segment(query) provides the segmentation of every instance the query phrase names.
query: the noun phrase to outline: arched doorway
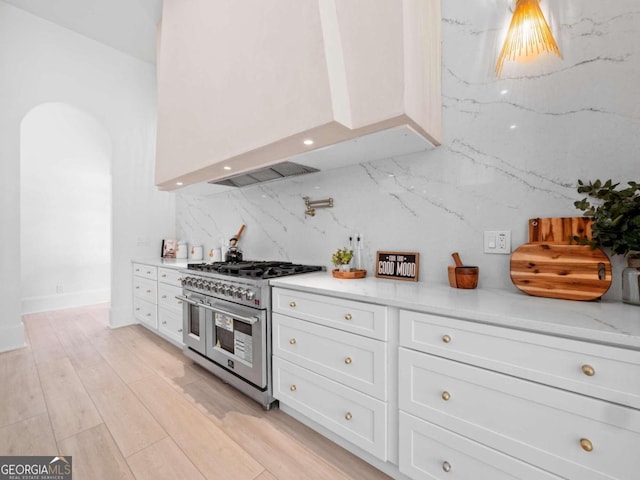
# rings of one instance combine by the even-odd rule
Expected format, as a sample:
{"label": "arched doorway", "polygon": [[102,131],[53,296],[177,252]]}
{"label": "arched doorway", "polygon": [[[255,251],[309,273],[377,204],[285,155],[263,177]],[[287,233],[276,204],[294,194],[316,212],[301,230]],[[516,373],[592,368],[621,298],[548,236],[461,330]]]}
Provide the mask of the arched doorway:
{"label": "arched doorway", "polygon": [[21,124],[20,139],[21,279],[23,313],[28,313],[110,301],[111,225],[111,172],[112,142],[106,129],[91,115],[70,105],[61,103],[45,103],[34,108],[25,116]]}

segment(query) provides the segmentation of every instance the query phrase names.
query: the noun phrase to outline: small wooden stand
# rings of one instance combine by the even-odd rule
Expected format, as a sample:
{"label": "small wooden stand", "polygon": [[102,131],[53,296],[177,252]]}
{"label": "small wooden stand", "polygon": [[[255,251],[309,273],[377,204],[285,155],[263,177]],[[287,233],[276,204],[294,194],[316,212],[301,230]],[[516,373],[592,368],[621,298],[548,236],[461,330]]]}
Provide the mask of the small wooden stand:
{"label": "small wooden stand", "polygon": [[333,277],[337,278],[346,279],[353,279],[364,278],[366,275],[366,270],[358,270],[342,271],[338,269],[334,269],[332,272]]}

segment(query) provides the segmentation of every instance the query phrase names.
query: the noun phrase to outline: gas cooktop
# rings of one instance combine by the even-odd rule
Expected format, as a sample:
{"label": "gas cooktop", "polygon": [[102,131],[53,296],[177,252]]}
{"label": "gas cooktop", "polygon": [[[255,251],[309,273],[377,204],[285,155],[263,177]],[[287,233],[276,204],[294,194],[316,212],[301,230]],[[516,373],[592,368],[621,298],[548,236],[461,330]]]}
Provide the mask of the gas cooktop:
{"label": "gas cooktop", "polygon": [[274,278],[291,275],[325,270],[325,267],[308,265],[294,264],[290,262],[276,261],[245,261],[236,263],[226,262],[200,263],[191,263],[187,265],[188,270],[237,277],[264,279]]}

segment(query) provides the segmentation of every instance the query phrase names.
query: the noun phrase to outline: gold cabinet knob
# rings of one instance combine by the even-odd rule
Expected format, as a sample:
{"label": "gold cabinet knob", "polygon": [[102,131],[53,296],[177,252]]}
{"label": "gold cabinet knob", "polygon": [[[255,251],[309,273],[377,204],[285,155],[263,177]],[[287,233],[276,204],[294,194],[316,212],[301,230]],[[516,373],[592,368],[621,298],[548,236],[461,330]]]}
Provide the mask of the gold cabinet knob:
{"label": "gold cabinet knob", "polygon": [[580,445],[583,450],[587,452],[591,452],[593,450],[593,446],[592,442],[588,439],[584,438],[581,438],[580,441]]}
{"label": "gold cabinet knob", "polygon": [[140,286],[137,286],[134,288],[139,289],[140,289]]}
{"label": "gold cabinet knob", "polygon": [[166,321],[162,321],[162,324],[165,325],[168,323]]}
{"label": "gold cabinet knob", "polygon": [[448,335],[443,335],[442,337],[442,341],[445,343],[450,343],[451,341],[451,337]]}
{"label": "gold cabinet knob", "polygon": [[147,271],[147,274],[150,275],[151,273],[151,271]]}
{"label": "gold cabinet knob", "polygon": [[581,366],[581,368],[582,372],[587,376],[594,376],[595,374],[595,370],[593,366],[586,364],[585,364]]}
{"label": "gold cabinet knob", "polygon": [[138,307],[134,310],[139,311],[140,311],[140,307]]}
{"label": "gold cabinet knob", "polygon": [[162,298],[165,299],[168,297],[166,295],[162,295],[161,299]]}
{"label": "gold cabinet knob", "polygon": [[295,301],[291,301],[289,304],[289,305],[291,308],[295,308],[296,307],[296,303]]}
{"label": "gold cabinet knob", "polygon": [[147,313],[146,315],[147,317],[151,317],[151,313]]}
{"label": "gold cabinet knob", "polygon": [[179,305],[183,303],[183,301],[179,300],[178,299],[177,304],[179,304]]}
{"label": "gold cabinet knob", "polygon": [[346,313],[344,316],[345,321],[346,320],[350,320],[352,319],[352,315],[350,313]]}
{"label": "gold cabinet knob", "polygon": [[295,390],[296,392],[297,388],[295,384],[292,384],[290,387],[290,391],[294,392]]}
{"label": "gold cabinet knob", "polygon": [[347,357],[344,359],[344,363],[348,365],[352,363],[352,359],[351,357]]}
{"label": "gold cabinet knob", "polygon": [[151,291],[149,288],[147,291],[146,289],[146,293],[151,293]]}
{"label": "gold cabinet knob", "polygon": [[352,414],[349,412],[348,411],[345,415],[345,419],[348,421],[350,421],[352,418]]}
{"label": "gold cabinet knob", "polygon": [[183,331],[182,327],[181,329],[178,330],[179,333],[182,333]]}
{"label": "gold cabinet knob", "polygon": [[166,278],[167,275],[163,273],[162,276],[164,278]]}
{"label": "gold cabinet knob", "polygon": [[448,401],[451,397],[451,394],[447,391],[443,391],[441,395],[441,397],[444,401]]}
{"label": "gold cabinet knob", "polygon": [[451,468],[451,464],[447,461],[444,461],[442,464],[442,468],[444,472],[450,472],[452,467]]}
{"label": "gold cabinet knob", "polygon": [[297,342],[295,338],[291,338],[289,342],[291,345],[295,345]]}

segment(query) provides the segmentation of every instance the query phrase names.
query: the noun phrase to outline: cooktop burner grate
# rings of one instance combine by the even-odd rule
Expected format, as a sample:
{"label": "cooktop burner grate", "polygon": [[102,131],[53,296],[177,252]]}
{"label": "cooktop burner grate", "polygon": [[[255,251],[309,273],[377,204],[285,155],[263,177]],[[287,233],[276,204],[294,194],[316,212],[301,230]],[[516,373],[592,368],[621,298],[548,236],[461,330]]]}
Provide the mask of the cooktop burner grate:
{"label": "cooktop burner grate", "polygon": [[244,277],[264,279],[274,278],[291,275],[326,270],[321,266],[305,265],[279,261],[244,261],[235,263],[222,262],[206,263],[194,263],[188,264],[188,269],[202,272],[213,273],[237,277]]}

